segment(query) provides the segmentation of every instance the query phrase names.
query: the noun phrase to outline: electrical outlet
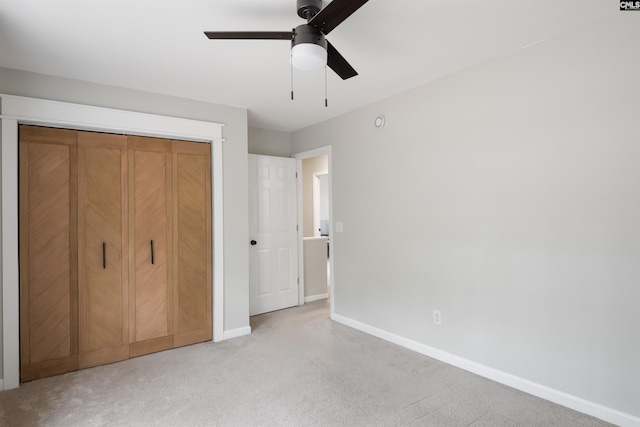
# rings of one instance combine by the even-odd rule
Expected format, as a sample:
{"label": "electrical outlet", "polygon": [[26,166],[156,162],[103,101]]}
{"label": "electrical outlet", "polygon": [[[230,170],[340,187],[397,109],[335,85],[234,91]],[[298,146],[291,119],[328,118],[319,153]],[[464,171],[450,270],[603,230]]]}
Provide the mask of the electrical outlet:
{"label": "electrical outlet", "polygon": [[437,325],[441,325],[441,314],[440,310],[433,309],[433,323]]}

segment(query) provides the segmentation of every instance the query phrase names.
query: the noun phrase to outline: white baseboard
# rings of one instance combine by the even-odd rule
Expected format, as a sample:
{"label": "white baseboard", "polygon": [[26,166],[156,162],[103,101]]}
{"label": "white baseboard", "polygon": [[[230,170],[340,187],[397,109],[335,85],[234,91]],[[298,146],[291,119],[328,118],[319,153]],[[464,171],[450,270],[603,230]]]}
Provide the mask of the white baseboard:
{"label": "white baseboard", "polygon": [[606,421],[622,427],[640,427],[640,418],[551,388],[528,380],[478,363],[446,352],[363,323],[335,313],[330,317],[337,322],[425,355],[484,377],[541,398]]}
{"label": "white baseboard", "polygon": [[245,327],[239,328],[226,331],[224,331],[223,336],[223,340],[225,340],[235,338],[242,336],[249,335],[251,334],[251,329],[250,325]]}
{"label": "white baseboard", "polygon": [[328,293],[323,293],[325,294],[320,294],[304,297],[304,302],[306,303],[324,299],[326,299],[329,297]]}

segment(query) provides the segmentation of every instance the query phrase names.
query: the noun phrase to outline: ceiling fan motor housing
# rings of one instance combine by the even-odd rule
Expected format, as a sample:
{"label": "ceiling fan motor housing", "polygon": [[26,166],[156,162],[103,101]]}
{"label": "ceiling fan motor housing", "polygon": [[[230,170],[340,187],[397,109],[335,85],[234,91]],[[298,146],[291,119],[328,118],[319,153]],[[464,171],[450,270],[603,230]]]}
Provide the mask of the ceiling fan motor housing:
{"label": "ceiling fan motor housing", "polygon": [[322,7],[322,0],[297,0],[297,12],[300,17],[308,21],[320,11]]}
{"label": "ceiling fan motor housing", "polygon": [[320,30],[307,24],[303,24],[295,28],[293,33],[292,44],[292,48],[299,44],[307,43],[310,44],[314,44],[320,46],[326,50],[327,48],[327,42],[324,36]]}

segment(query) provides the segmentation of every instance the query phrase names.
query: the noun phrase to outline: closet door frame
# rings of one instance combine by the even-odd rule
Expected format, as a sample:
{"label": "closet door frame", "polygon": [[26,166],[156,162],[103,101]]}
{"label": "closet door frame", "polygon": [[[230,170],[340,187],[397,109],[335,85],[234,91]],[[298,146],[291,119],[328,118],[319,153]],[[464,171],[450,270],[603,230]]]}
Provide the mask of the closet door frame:
{"label": "closet door frame", "polygon": [[215,342],[250,333],[249,327],[224,337],[224,311],[223,196],[223,183],[222,130],[224,124],[77,104],[0,94],[2,144],[1,148],[2,166],[2,216],[2,302],[3,306],[2,319],[2,360],[4,377],[0,389],[8,390],[19,387],[20,359],[19,326],[18,199],[18,124],[25,124],[147,136],[211,143],[212,189],[213,293],[213,338]]}

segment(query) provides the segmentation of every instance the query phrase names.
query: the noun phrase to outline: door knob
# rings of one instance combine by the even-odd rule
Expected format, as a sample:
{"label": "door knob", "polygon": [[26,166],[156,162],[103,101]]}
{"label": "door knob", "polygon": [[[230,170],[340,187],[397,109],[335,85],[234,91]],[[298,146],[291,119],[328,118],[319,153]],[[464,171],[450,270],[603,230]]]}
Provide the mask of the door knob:
{"label": "door knob", "polygon": [[255,240],[251,240],[250,243],[252,246],[256,245],[257,243],[257,241]]}

